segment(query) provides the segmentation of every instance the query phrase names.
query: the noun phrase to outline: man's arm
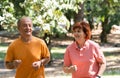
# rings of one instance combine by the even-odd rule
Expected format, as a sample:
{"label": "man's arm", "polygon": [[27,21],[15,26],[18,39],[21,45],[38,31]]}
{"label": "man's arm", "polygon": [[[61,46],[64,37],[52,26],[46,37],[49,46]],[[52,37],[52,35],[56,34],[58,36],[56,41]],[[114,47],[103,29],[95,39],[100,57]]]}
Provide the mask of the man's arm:
{"label": "man's arm", "polygon": [[42,58],[44,59],[40,60],[43,65],[45,65],[50,61],[50,57],[46,57],[48,58]]}
{"label": "man's arm", "polygon": [[50,61],[50,57],[46,57],[48,58],[44,58],[39,61],[33,62],[32,65],[35,70],[37,70],[42,66],[46,64]]}
{"label": "man's arm", "polygon": [[6,61],[5,64],[6,68],[10,69],[14,69],[18,67],[21,62],[21,60],[15,60],[13,61],[9,61],[11,62]]}

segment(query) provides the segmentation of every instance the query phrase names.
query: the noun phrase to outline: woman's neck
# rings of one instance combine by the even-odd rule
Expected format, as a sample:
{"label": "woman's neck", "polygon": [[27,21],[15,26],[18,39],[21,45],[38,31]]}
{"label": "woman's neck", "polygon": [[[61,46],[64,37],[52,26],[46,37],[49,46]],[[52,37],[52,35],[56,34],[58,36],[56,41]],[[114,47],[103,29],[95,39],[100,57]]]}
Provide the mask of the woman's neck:
{"label": "woman's neck", "polygon": [[82,40],[84,41],[76,41],[77,44],[79,48],[83,47],[85,43],[86,40]]}

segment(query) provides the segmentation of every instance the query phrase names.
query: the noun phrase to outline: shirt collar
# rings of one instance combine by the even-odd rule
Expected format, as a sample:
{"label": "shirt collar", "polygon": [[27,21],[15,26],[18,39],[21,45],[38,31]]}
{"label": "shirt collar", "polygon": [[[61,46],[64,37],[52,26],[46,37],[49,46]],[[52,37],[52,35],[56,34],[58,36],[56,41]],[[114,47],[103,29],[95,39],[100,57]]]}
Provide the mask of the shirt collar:
{"label": "shirt collar", "polygon": [[86,49],[84,48],[88,47],[89,43],[89,40],[86,40],[83,47],[79,48],[76,41],[74,42],[75,46],[76,49],[81,50]]}

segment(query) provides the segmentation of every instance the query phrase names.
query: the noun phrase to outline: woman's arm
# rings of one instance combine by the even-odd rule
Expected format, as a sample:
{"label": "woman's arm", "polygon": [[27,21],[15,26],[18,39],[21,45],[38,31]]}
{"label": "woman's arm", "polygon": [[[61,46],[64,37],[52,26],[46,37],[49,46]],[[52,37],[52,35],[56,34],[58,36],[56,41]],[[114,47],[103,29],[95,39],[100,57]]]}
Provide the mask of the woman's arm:
{"label": "woman's arm", "polygon": [[97,75],[100,76],[102,75],[106,68],[106,62],[104,62],[100,64],[100,68]]}

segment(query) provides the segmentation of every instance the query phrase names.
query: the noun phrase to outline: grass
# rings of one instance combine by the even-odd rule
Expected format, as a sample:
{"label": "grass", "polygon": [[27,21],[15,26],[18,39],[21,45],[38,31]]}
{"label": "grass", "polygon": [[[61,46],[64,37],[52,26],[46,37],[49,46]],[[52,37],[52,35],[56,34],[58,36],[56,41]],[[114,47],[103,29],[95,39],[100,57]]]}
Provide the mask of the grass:
{"label": "grass", "polygon": [[0,60],[4,60],[4,59],[8,45],[9,44],[1,43],[0,44]]}
{"label": "grass", "polygon": [[0,51],[0,60],[4,60],[5,55],[6,54]]}
{"label": "grass", "polygon": [[[65,49],[67,47],[63,46],[65,47],[61,46],[59,47],[52,47],[51,51],[52,55],[52,58],[55,59],[61,59],[62,60],[64,55]],[[107,59],[112,62],[120,62],[120,60],[117,61],[118,58],[119,60],[120,54],[119,50],[118,52],[116,52],[112,51],[114,52],[106,52],[108,51],[104,52],[106,59]],[[105,77],[107,75],[119,75],[120,71],[120,68],[107,68],[105,72],[104,73]],[[0,44],[0,60],[4,60],[4,59],[8,45],[9,44]],[[111,67],[110,65],[109,67]],[[108,61],[108,63],[109,63],[109,62]]]}
{"label": "grass", "polygon": [[119,69],[115,68],[117,69],[110,69],[105,71],[104,74],[105,75],[119,75],[120,77],[120,67]]}
{"label": "grass", "polygon": [[51,54],[52,52],[52,59],[63,59],[64,54],[65,50],[65,47],[52,47]]}
{"label": "grass", "polygon": [[120,55],[120,52],[118,51],[115,51],[111,52],[104,52],[104,54],[107,60],[107,63],[109,63],[107,66],[107,68],[105,72],[104,71],[104,75],[120,75],[120,68],[119,63],[120,65],[119,61],[120,63],[120,57],[119,59]]}

